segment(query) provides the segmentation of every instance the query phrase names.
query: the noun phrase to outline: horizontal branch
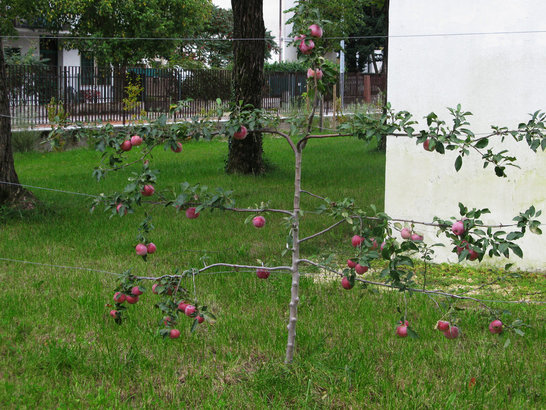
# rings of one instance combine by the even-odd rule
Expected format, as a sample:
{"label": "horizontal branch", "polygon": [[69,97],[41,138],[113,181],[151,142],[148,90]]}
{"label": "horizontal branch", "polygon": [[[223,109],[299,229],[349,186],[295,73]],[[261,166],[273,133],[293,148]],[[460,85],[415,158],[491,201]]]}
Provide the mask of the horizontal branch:
{"label": "horizontal branch", "polygon": [[[500,303],[523,304],[546,304],[546,301],[530,301],[494,300],[481,299],[468,296],[460,295],[438,290],[426,290],[414,288],[406,288],[407,291],[429,295],[437,295],[449,297],[461,300],[471,300],[480,303]],[[300,259],[299,262],[304,262],[328,271],[334,273],[339,276],[343,276],[343,273],[326,266],[320,264],[306,259]],[[356,277],[355,279],[360,282],[371,285],[379,286],[399,290],[400,288],[386,283],[371,281]]]}
{"label": "horizontal branch", "polygon": [[333,229],[339,225],[345,222],[346,222],[345,219],[339,221],[325,229],[321,231],[309,236],[299,240],[299,243],[312,239],[321,235]]}
{"label": "horizontal branch", "polygon": [[224,208],[225,210],[235,212],[242,212],[257,213],[270,212],[286,214],[292,216],[293,216],[293,212],[286,210],[279,209],[265,208],[260,209],[240,208]]}

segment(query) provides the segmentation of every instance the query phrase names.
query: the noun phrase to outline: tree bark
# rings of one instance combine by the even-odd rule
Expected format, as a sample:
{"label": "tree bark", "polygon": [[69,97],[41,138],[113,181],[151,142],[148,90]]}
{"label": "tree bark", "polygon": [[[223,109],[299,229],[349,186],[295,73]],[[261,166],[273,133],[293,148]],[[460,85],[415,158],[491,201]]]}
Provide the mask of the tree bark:
{"label": "tree bark", "polygon": [[11,138],[11,122],[9,104],[9,95],[5,61],[3,51],[3,42],[0,36],[0,205],[15,205],[28,208],[34,208],[34,198],[32,194],[18,185],[19,181],[14,165]]}
{"label": "tree bark", "polygon": [[[262,91],[264,80],[265,28],[263,20],[263,0],[232,0],[232,6],[234,22],[233,38],[238,39],[256,39],[254,40],[234,40],[233,95],[235,103],[242,101],[243,105],[249,104],[258,109],[262,107]],[[225,170],[229,173],[260,174],[266,170],[263,158],[262,134],[254,132],[250,132],[244,140],[238,140],[230,139],[228,159]]]}

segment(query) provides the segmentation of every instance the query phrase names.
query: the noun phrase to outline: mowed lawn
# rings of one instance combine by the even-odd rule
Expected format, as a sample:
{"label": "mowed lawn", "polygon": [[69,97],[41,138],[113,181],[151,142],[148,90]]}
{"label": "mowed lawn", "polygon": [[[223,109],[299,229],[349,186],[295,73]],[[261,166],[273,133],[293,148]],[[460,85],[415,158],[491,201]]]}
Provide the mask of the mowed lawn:
{"label": "mowed lawn", "polygon": [[[108,314],[117,277],[94,270],[120,273],[130,269],[137,275],[157,276],[214,262],[286,264],[289,257],[281,257],[288,231],[281,216],[266,214],[267,224],[261,230],[243,222],[247,215],[204,210],[199,218],[191,221],[171,207],[146,206],[156,228],[150,235],[159,250],[145,263],[134,254],[138,226],[144,216],[144,208],[125,217],[111,218],[100,209],[89,213],[90,199],[83,196],[33,189],[43,205],[36,211],[22,213],[0,210],[0,258],[42,263],[48,266],[0,260],[0,408],[158,407],[162,408],[545,408],[546,336],[544,305],[491,304],[495,308],[510,310],[501,317],[508,323],[519,318],[529,325],[523,338],[509,331],[495,337],[488,333],[489,311],[473,303],[458,303],[461,338],[449,341],[433,327],[445,311],[429,298],[417,295],[408,298],[408,319],[419,335],[419,339],[400,339],[393,334],[404,302],[399,292],[377,292],[356,287],[349,292],[341,288],[339,280],[316,282],[311,274],[302,279],[295,361],[289,366],[283,364],[291,280],[287,274],[275,273],[266,280],[259,280],[253,272],[226,272],[196,277],[196,297],[217,315],[216,325],[203,324],[191,335],[189,318],[180,325],[182,336],[179,340],[161,339],[157,333],[163,315],[153,306],[161,299],[148,290],[128,311],[127,321],[118,327]],[[224,175],[227,144],[221,141],[186,143],[181,154],[156,150],[151,163],[161,171],[156,189],[168,197],[184,181],[233,190],[238,207],[256,207],[265,201],[270,208],[291,208],[293,191],[293,156],[283,139],[265,138],[264,150],[271,169],[265,177]],[[355,139],[310,141],[304,155],[303,189],[336,200],[353,196],[361,206],[383,207],[385,155]],[[98,184],[91,175],[101,155],[87,148],[58,153],[28,153],[16,155],[16,167],[23,184],[96,195],[123,189],[132,169],[112,174]],[[355,252],[350,245],[351,228],[342,225],[320,238],[304,243],[302,255],[315,258],[331,256],[341,264]],[[448,288],[491,281],[499,272],[440,265],[431,269],[430,286]],[[522,272],[522,279],[512,279],[507,285],[510,292],[488,293],[487,297],[519,299],[524,294],[545,291],[544,276]],[[302,222],[302,236],[323,229],[334,221],[308,213]],[[318,199],[305,195],[302,208],[312,211],[321,203]],[[66,269],[68,265],[92,270]],[[192,282],[184,281],[186,288],[193,289]]]}

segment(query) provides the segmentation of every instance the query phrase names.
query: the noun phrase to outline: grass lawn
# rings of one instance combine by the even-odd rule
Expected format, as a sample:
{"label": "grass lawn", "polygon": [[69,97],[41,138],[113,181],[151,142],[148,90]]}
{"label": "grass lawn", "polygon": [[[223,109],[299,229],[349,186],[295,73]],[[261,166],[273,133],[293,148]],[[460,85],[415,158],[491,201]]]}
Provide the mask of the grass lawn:
{"label": "grass lawn", "polygon": [[[160,300],[148,290],[128,312],[128,320],[118,327],[108,314],[116,278],[106,273],[0,261],[0,404],[2,408],[36,407],[269,408],[545,408],[546,344],[545,309],[537,305],[493,305],[511,310],[502,317],[507,323],[519,318],[530,325],[523,338],[509,331],[495,337],[488,333],[489,313],[473,303],[459,303],[458,318],[462,336],[449,341],[433,327],[444,312],[428,297],[417,295],[408,298],[408,319],[421,337],[400,339],[393,335],[404,300],[398,292],[374,292],[364,289],[343,290],[338,281],[317,283],[312,275],[302,278],[295,362],[289,366],[283,364],[291,280],[287,274],[274,273],[265,281],[246,271],[197,276],[197,296],[219,317],[215,325],[203,324],[191,335],[189,318],[178,340],[162,339],[156,334],[162,315],[152,306]],[[89,213],[89,198],[56,192],[34,190],[44,207],[28,213],[0,212],[0,257],[117,272],[133,269],[134,274],[154,276],[172,273],[176,267],[184,269],[214,262],[284,264],[289,260],[280,256],[288,231],[279,215],[266,215],[267,223],[262,230],[243,223],[246,215],[204,211],[198,219],[189,220],[172,208],[148,207],[156,228],[151,235],[159,250],[145,263],[134,254],[135,239],[144,211],[111,219],[100,210]],[[183,181],[233,190],[238,207],[257,207],[263,200],[272,208],[291,208],[292,198],[293,157],[283,139],[266,138],[263,145],[272,170],[264,177],[224,175],[223,170],[227,147],[224,141],[186,143],[182,154],[156,151],[152,164],[161,171],[157,189],[167,193]],[[334,199],[352,196],[361,204],[383,207],[384,155],[354,139],[310,141],[304,153],[303,189]],[[61,153],[17,153],[15,165],[24,184],[95,194],[122,189],[131,170],[113,174],[99,184],[90,176],[100,154],[83,148]],[[426,280],[432,288],[465,289],[493,280],[500,272],[442,265],[434,266]],[[302,256],[334,255],[340,264],[353,254],[349,227],[341,226],[321,237],[303,244]],[[523,273],[522,278],[502,284],[486,297],[518,299],[530,293],[545,291],[545,276]],[[317,232],[331,223],[307,213],[302,224],[302,236]],[[312,210],[321,202],[306,195],[301,207]]]}

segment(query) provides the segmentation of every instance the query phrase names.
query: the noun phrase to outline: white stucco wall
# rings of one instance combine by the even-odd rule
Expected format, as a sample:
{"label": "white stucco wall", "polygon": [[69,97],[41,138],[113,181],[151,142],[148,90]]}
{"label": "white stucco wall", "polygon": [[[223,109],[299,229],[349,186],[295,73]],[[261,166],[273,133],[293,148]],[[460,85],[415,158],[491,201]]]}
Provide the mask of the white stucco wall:
{"label": "white stucco wall", "polygon": [[77,50],[61,49],[59,55],[60,61],[60,65],[65,66],[80,66],[81,59],[79,51]]}
{"label": "white stucco wall", "polygon": [[[451,119],[445,107],[454,107],[459,103],[474,114],[470,119],[472,130],[476,133],[489,132],[491,125],[514,127],[530,118],[529,114],[539,109],[546,110],[546,2],[542,0],[479,0],[440,1],[434,0],[391,1],[388,85],[388,99],[396,110],[409,110],[418,120],[433,110],[445,120]],[[470,207],[489,208],[493,213],[483,218],[488,223],[498,222],[509,223],[513,217],[533,204],[546,213],[546,152],[533,153],[525,143],[507,144],[518,158],[521,169],[507,168],[508,179],[495,177],[492,168],[482,169],[482,161],[475,155],[466,157],[461,171],[456,173],[453,165],[456,154],[443,156],[426,152],[411,139],[390,137],[388,142],[386,174],[386,211],[393,217],[430,221],[434,215],[445,217],[458,214],[458,201]],[[546,234],[540,236],[529,234],[519,242],[524,252],[524,260],[512,257],[521,269],[546,270]],[[447,252],[450,248],[439,252],[437,261],[456,261],[456,255]],[[430,242],[437,242],[435,230],[423,229]],[[495,264],[503,265],[508,262],[502,257]],[[447,33],[456,35],[420,36]],[[521,32],[516,34],[499,34],[499,32]],[[545,31],[541,33],[527,33],[530,31]],[[470,34],[466,33],[496,33],[492,34]]]}

